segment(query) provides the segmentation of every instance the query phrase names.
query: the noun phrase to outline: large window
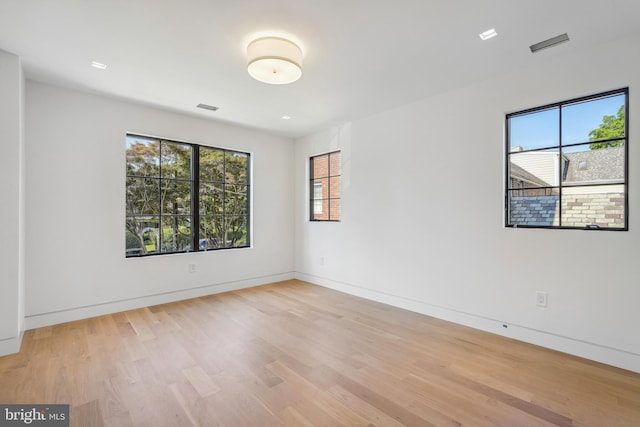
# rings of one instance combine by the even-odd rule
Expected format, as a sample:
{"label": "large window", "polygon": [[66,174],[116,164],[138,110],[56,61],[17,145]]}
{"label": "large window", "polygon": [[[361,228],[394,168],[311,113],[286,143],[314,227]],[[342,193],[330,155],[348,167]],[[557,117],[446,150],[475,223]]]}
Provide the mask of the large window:
{"label": "large window", "polygon": [[340,151],[329,153],[312,157],[310,159],[310,219],[313,221],[340,221],[341,217],[341,160]]}
{"label": "large window", "polygon": [[246,153],[134,135],[126,135],[126,257],[134,256],[243,247],[250,245],[249,215],[250,175],[250,155]]}
{"label": "large window", "polygon": [[513,227],[564,228],[606,230],[628,230],[627,200],[628,196],[628,88],[562,102],[506,115],[507,136],[506,147],[506,226]]}

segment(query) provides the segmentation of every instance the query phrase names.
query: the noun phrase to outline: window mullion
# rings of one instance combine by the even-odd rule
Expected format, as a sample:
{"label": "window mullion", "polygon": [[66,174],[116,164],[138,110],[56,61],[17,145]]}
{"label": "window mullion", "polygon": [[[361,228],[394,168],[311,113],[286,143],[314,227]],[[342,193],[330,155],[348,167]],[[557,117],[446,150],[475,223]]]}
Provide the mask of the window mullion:
{"label": "window mullion", "polygon": [[332,153],[328,153],[330,154],[327,154],[327,188],[327,212],[328,218],[330,221],[331,217],[331,157]]}
{"label": "window mullion", "polygon": [[558,121],[559,119],[558,134],[559,147],[558,170],[558,226],[562,228],[562,217],[563,211],[562,207],[563,191],[562,179],[563,171],[563,140],[562,136],[563,122],[563,106],[559,106],[559,114]]}
{"label": "window mullion", "polygon": [[163,243],[162,239],[163,233],[163,190],[163,155],[164,143],[161,139],[159,142],[159,164],[158,193],[159,196],[158,201],[158,227],[156,239],[157,243],[156,252],[158,253],[162,253]]}
{"label": "window mullion", "polygon": [[228,229],[227,224],[226,204],[227,196],[226,165],[226,150],[223,150],[222,153],[223,168],[222,181],[222,221],[223,229],[222,237],[223,241],[222,243],[223,247],[226,247],[227,241],[227,233]]}
{"label": "window mullion", "polygon": [[200,163],[199,146],[196,145],[191,147],[191,246],[196,251],[200,250],[199,240],[200,220],[200,200],[199,196],[200,192]]}

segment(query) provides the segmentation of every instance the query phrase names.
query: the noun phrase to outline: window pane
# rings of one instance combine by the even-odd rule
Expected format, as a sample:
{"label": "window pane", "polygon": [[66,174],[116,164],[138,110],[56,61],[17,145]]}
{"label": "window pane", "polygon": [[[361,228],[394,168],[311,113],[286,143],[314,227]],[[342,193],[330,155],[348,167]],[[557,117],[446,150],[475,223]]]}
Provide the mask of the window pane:
{"label": "window pane", "polygon": [[567,162],[567,169],[563,183],[564,186],[591,184],[596,183],[600,184],[605,183],[624,183],[625,157],[625,151],[624,144],[617,147],[592,149],[592,144],[587,144],[574,147],[569,151],[563,154]]}
{"label": "window pane", "polygon": [[142,240],[137,231],[136,222],[135,218],[128,217],[126,220],[125,241],[126,245],[126,256],[135,256],[142,255],[143,251],[142,249],[143,245]]}
{"label": "window pane", "polygon": [[616,138],[621,138],[625,136],[624,119],[625,110],[624,106],[625,102],[625,96],[621,94],[615,96],[592,100],[566,106],[562,110],[562,125],[563,145]]}
{"label": "window pane", "polygon": [[510,191],[509,208],[509,224],[514,225],[547,226],[558,226],[558,209],[559,195],[535,195],[515,196]]}
{"label": "window pane", "polygon": [[559,108],[555,108],[516,116],[509,117],[509,151],[512,152],[542,148],[554,147],[559,145]]}
{"label": "window pane", "polygon": [[317,200],[313,200],[313,214],[316,215],[321,215],[323,212],[323,203],[322,199],[315,199]]}
{"label": "window pane", "polygon": [[322,197],[323,193],[323,182],[321,181],[314,181],[313,183],[312,198],[314,200],[320,200],[324,197]]}
{"label": "window pane", "polygon": [[328,155],[315,156],[317,157],[312,158],[312,170],[313,178],[323,178],[328,176]]}
{"label": "window pane", "polygon": [[190,216],[180,215],[166,215],[162,217],[162,231],[161,252],[173,252],[186,250],[186,247],[190,245],[191,227]]}
{"label": "window pane", "polygon": [[325,199],[329,197],[329,178],[323,178],[321,179],[315,179],[313,182],[313,193],[312,195],[313,199]]}
{"label": "window pane", "polygon": [[247,217],[243,215],[226,215],[226,247],[233,247],[248,246],[248,236]]}
{"label": "window pane", "polygon": [[[312,214],[312,220],[329,220],[329,201],[328,199],[324,199],[320,201],[314,201],[314,211]],[[315,210],[315,203],[320,203],[322,208],[318,211]]]}
{"label": "window pane", "polygon": [[127,217],[126,222],[126,256],[138,256],[157,251],[158,236],[157,232],[159,223],[158,217]]}
{"label": "window pane", "polygon": [[126,163],[127,175],[132,176],[150,176],[154,177],[159,176],[159,166],[160,158],[159,141],[143,138],[131,136],[127,136],[126,141]]}
{"label": "window pane", "polygon": [[149,216],[147,217],[127,217],[126,222],[126,256],[137,256],[157,252],[159,245],[159,235],[158,231],[160,222],[158,217]]}
{"label": "window pane", "polygon": [[208,182],[223,182],[224,172],[224,151],[222,150],[205,147],[200,147],[200,180]]}
{"label": "window pane", "polygon": [[329,217],[330,220],[336,221],[340,220],[341,212],[341,206],[340,199],[330,199],[329,202],[330,206]]}
{"label": "window pane", "polygon": [[248,176],[248,155],[243,153],[233,152],[225,152],[225,182],[230,183],[247,184]]}
{"label": "window pane", "polygon": [[341,173],[341,156],[340,152],[329,153],[329,172],[330,176],[334,176],[342,174]]}
{"label": "window pane", "polygon": [[200,184],[200,215],[206,215],[223,214],[223,184]]}
{"label": "window pane", "polygon": [[524,185],[524,188],[533,187],[555,186],[559,185],[558,166],[559,153],[557,149],[539,151],[511,153],[508,155],[509,159],[509,174],[511,181],[512,188],[519,188]]}
{"label": "window pane", "polygon": [[180,178],[191,179],[191,147],[187,145],[163,141],[161,145],[161,176],[164,178]]}
{"label": "window pane", "polygon": [[190,214],[191,210],[191,181],[161,180],[162,196],[162,214]]}
{"label": "window pane", "polygon": [[248,206],[247,187],[244,185],[231,185],[227,184],[225,187],[225,194],[226,198],[225,211],[225,215],[246,215],[248,211]]}
{"label": "window pane", "polygon": [[339,199],[341,196],[341,177],[339,176],[335,176],[331,178],[330,179],[330,183],[329,181],[330,189],[329,196],[330,198]]}
{"label": "window pane", "polygon": [[155,215],[159,214],[160,206],[160,201],[159,180],[147,178],[132,178],[128,177],[126,181],[127,182],[126,193],[126,215]]}
{"label": "window pane", "polygon": [[563,188],[562,193],[562,226],[585,227],[594,225],[599,227],[616,228],[625,228],[625,207],[624,185],[616,185],[608,186],[596,186]]}
{"label": "window pane", "polygon": [[199,236],[200,242],[205,241],[207,245],[211,245],[209,249],[224,247],[224,219],[222,215],[209,215],[205,216],[200,216],[200,225]]}

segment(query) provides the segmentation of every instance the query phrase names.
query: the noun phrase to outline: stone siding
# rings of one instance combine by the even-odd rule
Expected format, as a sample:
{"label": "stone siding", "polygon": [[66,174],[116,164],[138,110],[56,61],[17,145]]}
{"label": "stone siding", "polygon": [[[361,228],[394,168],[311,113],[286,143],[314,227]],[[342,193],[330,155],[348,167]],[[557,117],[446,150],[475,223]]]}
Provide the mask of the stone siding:
{"label": "stone siding", "polygon": [[554,195],[548,196],[537,196],[511,197],[511,223],[514,225],[553,226],[558,226],[557,216],[558,217],[557,207],[558,207],[559,196]]}
{"label": "stone siding", "polygon": [[[562,225],[570,227],[585,227],[589,225],[611,228],[624,228],[624,193],[602,193],[600,194],[586,194],[564,195],[562,201]],[[516,225],[547,226],[559,226],[558,195],[551,196],[511,197],[511,224]]]}

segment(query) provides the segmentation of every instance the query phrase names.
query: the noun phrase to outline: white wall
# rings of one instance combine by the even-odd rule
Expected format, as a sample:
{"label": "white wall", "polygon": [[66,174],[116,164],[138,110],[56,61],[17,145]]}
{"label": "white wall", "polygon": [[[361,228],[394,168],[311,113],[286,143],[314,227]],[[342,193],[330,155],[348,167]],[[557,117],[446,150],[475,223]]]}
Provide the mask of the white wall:
{"label": "white wall", "polygon": [[[27,258],[26,325],[30,328],[141,306],[293,278],[293,143],[290,139],[116,100],[27,81],[26,93],[27,233]],[[125,259],[125,135],[131,132],[251,152],[253,157],[253,248]],[[188,273],[190,263],[196,264],[196,273]]]}
{"label": "white wall", "polygon": [[14,352],[19,349],[23,330],[24,288],[25,275],[24,264],[24,200],[23,196],[24,174],[24,124],[23,118],[24,78],[19,57],[0,50],[0,222],[2,226],[0,230],[0,355]]}
{"label": "white wall", "polygon": [[[640,212],[637,185],[640,179],[640,141],[635,130],[640,122],[640,66],[637,53],[640,38],[634,37],[587,51],[578,52],[546,65],[539,65],[533,55],[530,70],[504,75],[299,139],[296,146],[296,276],[305,280],[394,305],[640,372],[640,286],[637,281],[640,276]],[[626,86],[630,86],[630,232],[510,229],[503,228],[504,118],[506,113]],[[308,222],[307,157],[337,148],[343,149],[343,219],[341,223]],[[548,291],[548,308],[535,306],[535,291]]]}

